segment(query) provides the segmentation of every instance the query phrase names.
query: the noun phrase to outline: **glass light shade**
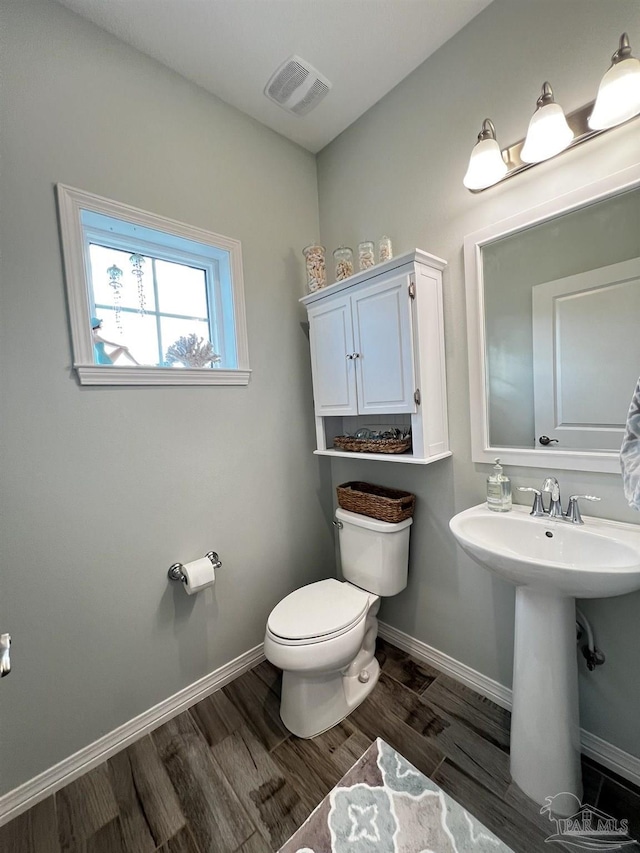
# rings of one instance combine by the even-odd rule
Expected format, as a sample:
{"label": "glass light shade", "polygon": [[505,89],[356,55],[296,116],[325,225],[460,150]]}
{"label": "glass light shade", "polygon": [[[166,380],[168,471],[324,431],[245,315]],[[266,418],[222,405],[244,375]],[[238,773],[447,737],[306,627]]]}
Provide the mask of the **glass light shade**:
{"label": "glass light shade", "polygon": [[602,130],[610,128],[629,120],[640,112],[640,59],[629,57],[612,65],[602,78],[593,111],[588,120],[589,127],[594,130]]}
{"label": "glass light shade", "polygon": [[574,134],[568,125],[562,107],[558,104],[551,102],[537,109],[531,119],[523,148],[520,155],[523,162],[528,163],[538,163],[550,158],[564,150],[572,141]]}
{"label": "glass light shade", "polygon": [[487,138],[479,141],[474,147],[471,154],[467,171],[463,180],[464,187],[471,190],[481,190],[493,185],[502,179],[508,170],[501,153],[500,147],[495,139]]}

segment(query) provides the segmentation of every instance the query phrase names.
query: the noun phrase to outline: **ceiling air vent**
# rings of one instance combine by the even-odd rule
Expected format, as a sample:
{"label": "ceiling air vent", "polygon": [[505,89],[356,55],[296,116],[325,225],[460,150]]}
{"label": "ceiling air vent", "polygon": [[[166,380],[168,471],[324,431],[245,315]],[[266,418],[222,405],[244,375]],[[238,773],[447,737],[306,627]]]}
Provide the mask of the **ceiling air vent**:
{"label": "ceiling air vent", "polygon": [[265,87],[264,94],[271,100],[289,112],[299,116],[305,115],[317,106],[331,88],[331,83],[306,61],[295,55],[284,62],[274,73]]}

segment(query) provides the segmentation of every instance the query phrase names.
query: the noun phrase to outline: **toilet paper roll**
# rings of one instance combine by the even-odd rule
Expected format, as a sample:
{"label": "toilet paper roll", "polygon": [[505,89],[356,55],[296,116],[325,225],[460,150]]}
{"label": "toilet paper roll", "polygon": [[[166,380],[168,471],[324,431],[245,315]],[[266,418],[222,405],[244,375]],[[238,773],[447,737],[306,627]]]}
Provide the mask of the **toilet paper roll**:
{"label": "toilet paper roll", "polygon": [[183,571],[186,579],[184,585],[187,593],[191,595],[196,593],[203,589],[213,586],[215,581],[215,571],[211,561],[208,557],[204,557],[184,564]]}

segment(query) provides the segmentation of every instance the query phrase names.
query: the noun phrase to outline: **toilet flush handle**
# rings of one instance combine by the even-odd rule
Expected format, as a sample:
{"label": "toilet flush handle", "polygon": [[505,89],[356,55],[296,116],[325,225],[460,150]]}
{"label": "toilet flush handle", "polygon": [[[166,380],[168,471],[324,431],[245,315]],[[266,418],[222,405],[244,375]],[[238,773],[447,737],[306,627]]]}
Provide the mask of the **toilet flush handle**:
{"label": "toilet flush handle", "polygon": [[341,521],[333,520],[333,524],[337,529],[341,529],[343,528],[343,524]]}
{"label": "toilet flush handle", "polygon": [[0,636],[0,677],[5,677],[11,672],[10,651],[11,641],[11,637],[9,633],[2,633]]}

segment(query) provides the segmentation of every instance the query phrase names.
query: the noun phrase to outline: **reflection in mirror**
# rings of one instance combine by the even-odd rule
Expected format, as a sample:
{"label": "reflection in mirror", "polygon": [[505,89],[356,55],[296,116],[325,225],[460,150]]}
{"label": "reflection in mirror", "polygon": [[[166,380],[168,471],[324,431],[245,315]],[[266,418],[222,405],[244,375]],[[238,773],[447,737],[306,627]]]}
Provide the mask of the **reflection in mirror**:
{"label": "reflection in mirror", "polygon": [[628,406],[640,369],[640,336],[637,332],[640,315],[640,189],[634,189],[541,223],[485,245],[482,249],[490,442],[492,446],[535,448],[543,435],[552,441],[543,446],[553,449],[619,450]]}
{"label": "reflection in mirror", "polygon": [[249,376],[242,285],[240,242],[60,185],[58,193],[76,366],[81,382],[104,384],[246,384]]}
{"label": "reflection in mirror", "polygon": [[538,442],[545,435],[558,446],[574,449],[619,451],[621,445],[630,398],[640,370],[640,337],[638,333],[638,321],[640,317],[640,257],[533,286],[533,343],[535,435]]}
{"label": "reflection in mirror", "polygon": [[640,336],[637,331],[640,314],[640,164],[484,228],[465,238],[465,261],[473,460],[488,463],[498,454],[507,464],[619,473],[619,454],[629,405],[640,371]]}

